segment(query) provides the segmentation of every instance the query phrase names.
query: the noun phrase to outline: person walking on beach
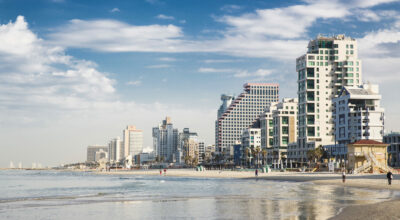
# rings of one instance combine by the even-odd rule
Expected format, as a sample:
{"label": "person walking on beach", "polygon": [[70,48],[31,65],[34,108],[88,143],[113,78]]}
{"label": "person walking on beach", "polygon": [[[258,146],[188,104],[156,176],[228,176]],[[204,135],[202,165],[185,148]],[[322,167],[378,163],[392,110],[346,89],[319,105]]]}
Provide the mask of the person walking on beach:
{"label": "person walking on beach", "polygon": [[166,175],[166,171],[168,170],[164,169],[164,175]]}
{"label": "person walking on beach", "polygon": [[258,169],[256,169],[255,172],[255,176],[258,177]]}
{"label": "person walking on beach", "polygon": [[393,178],[393,175],[391,171],[390,171],[387,173],[388,185],[392,185],[391,184]]}
{"label": "person walking on beach", "polygon": [[346,174],[345,170],[343,170],[342,175],[342,180],[344,184],[346,179]]}
{"label": "person walking on beach", "polygon": [[160,177],[162,174],[162,170],[160,168],[160,172],[159,170],[160,173]]}

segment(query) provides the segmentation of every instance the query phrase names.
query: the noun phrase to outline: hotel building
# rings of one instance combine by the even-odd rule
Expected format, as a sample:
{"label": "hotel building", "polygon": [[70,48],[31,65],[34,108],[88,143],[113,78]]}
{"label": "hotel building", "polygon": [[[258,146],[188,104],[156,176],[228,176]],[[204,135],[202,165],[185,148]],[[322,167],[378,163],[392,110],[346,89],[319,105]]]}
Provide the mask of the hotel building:
{"label": "hotel building", "polygon": [[[267,83],[246,83],[244,86],[244,91],[236,98],[232,102],[223,112],[221,111],[216,123],[216,148],[219,153],[226,152],[226,155],[233,156],[233,146],[236,141],[240,140],[243,130],[250,127],[257,119],[269,103],[278,101],[279,97],[279,84]],[[220,108],[224,106],[225,102],[224,101]]]}
{"label": "hotel building", "polygon": [[92,145],[87,147],[87,162],[95,162],[96,160],[96,152],[108,152],[108,146],[94,145]]}
{"label": "hotel building", "polygon": [[113,139],[109,142],[109,151],[108,149],[109,155],[109,159],[111,162],[115,162],[119,161],[124,158],[123,143],[123,141],[118,137]]}
{"label": "hotel building", "polygon": [[306,152],[319,146],[329,145],[334,144],[334,122],[332,113],[333,109],[332,99],[337,97],[343,86],[357,86],[361,85],[362,73],[361,62],[358,58],[357,43],[355,39],[342,35],[338,35],[333,37],[326,37],[318,36],[316,39],[309,41],[307,53],[296,59],[296,70],[298,74],[298,112],[299,119],[297,147],[301,150],[300,160],[306,161],[307,157]]}

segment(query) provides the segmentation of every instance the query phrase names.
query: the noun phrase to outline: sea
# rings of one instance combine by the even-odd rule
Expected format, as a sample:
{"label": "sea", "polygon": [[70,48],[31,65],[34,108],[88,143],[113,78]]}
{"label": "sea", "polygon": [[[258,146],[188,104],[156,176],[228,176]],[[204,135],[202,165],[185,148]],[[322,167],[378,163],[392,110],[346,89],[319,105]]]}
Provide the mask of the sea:
{"label": "sea", "polygon": [[273,181],[259,179],[201,178],[164,176],[130,175],[101,175],[90,172],[85,172],[22,170],[0,170],[0,219],[52,219],[78,220],[83,219],[198,219],[327,219],[336,215],[346,206],[361,204],[368,204],[390,200],[400,196],[397,192],[386,190],[376,190],[362,189],[343,186],[319,185],[311,183],[297,182]]}

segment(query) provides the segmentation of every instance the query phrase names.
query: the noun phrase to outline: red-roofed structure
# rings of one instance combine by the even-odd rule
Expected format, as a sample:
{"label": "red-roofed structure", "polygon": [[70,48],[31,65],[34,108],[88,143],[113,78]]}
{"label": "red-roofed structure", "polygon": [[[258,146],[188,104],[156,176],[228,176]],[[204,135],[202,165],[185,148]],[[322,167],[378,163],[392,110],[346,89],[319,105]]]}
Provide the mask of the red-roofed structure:
{"label": "red-roofed structure", "polygon": [[352,144],[355,145],[387,145],[387,144],[373,140],[367,140],[363,139],[365,140],[360,140]]}

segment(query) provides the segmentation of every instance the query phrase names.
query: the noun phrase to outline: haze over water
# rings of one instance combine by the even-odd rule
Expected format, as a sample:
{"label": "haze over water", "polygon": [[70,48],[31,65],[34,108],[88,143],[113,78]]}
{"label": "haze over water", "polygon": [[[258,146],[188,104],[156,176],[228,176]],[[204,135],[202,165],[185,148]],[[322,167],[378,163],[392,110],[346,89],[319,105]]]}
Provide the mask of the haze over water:
{"label": "haze over water", "polygon": [[232,179],[205,179],[164,176],[108,175],[99,175],[83,172],[27,171],[9,170],[0,172],[0,219],[112,219],[126,218],[130,219],[179,218],[202,218],[207,219],[222,218],[237,219],[258,218],[277,219],[286,218],[293,219],[302,218],[319,219],[325,219],[336,214],[342,207],[353,204],[364,204],[387,200],[400,195],[390,191],[376,191],[337,186],[325,186],[308,183],[285,182],[258,180]]}

